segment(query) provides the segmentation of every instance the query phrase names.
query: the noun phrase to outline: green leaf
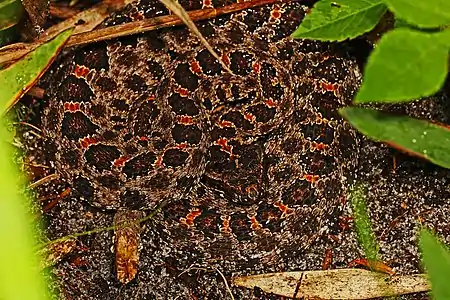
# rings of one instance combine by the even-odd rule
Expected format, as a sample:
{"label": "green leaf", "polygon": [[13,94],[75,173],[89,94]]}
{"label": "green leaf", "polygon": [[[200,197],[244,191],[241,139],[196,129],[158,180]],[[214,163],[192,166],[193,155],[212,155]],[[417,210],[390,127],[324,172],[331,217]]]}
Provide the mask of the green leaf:
{"label": "green leaf", "polygon": [[322,0],[317,2],[309,14],[307,14],[301,24],[292,35],[293,38],[303,38],[320,40],[325,41],[341,41],[347,39],[356,37],[364,33],[369,31],[375,27],[387,9],[382,0]]}
{"label": "green leaf", "polygon": [[46,288],[46,284],[39,271],[39,260],[34,249],[37,245],[33,238],[32,228],[33,216],[26,211],[31,204],[19,191],[20,187],[23,186],[22,178],[19,173],[18,166],[14,164],[12,146],[6,141],[11,139],[6,129],[4,118],[0,118],[0,223],[0,239],[1,243],[0,252],[0,299],[5,300],[17,300],[21,299],[34,300],[43,300],[50,299]]}
{"label": "green leaf", "polygon": [[354,218],[354,222],[358,236],[359,243],[362,247],[364,251],[365,257],[371,261],[378,261],[378,246],[372,228],[371,222],[368,213],[368,209],[366,203],[366,194],[367,192],[363,184],[358,184],[352,187],[351,186],[349,197],[351,202]]}
{"label": "green leaf", "polygon": [[384,142],[395,148],[408,153],[428,160],[436,164],[446,168],[450,168],[450,132],[449,128],[421,120],[416,119],[406,116],[397,116],[388,114],[377,110],[354,107],[347,107],[340,110],[340,114],[345,118],[356,128],[364,134],[373,139]]}
{"label": "green leaf", "polygon": [[2,30],[10,27],[18,23],[22,16],[24,11],[23,7],[20,1],[18,0],[2,0],[4,1],[0,1],[0,30]]}
{"label": "green leaf", "polygon": [[423,262],[428,273],[432,288],[432,294],[434,299],[439,300],[446,300],[450,299],[450,285],[448,284],[450,276],[450,251],[440,243],[438,241],[429,231],[422,229],[420,235],[420,246],[423,257]]}
{"label": "green leaf", "polygon": [[421,0],[384,0],[389,9],[398,17],[405,20],[410,23],[419,27],[430,28],[434,28],[450,24],[450,1],[446,0],[429,0],[425,1]]}
{"label": "green leaf", "polygon": [[43,74],[48,68],[72,33],[72,28],[63,32],[49,42],[40,46],[17,62],[7,68],[0,71],[0,85],[2,88],[0,89],[1,113],[3,113],[13,106],[20,98],[25,93],[30,89],[33,85]]}
{"label": "green leaf", "polygon": [[432,34],[415,31],[405,28],[399,28],[383,35],[378,44],[369,57],[365,69],[362,86],[355,98],[356,103],[373,102],[400,102],[409,101],[434,94],[442,87],[448,72],[448,59],[450,30]]}

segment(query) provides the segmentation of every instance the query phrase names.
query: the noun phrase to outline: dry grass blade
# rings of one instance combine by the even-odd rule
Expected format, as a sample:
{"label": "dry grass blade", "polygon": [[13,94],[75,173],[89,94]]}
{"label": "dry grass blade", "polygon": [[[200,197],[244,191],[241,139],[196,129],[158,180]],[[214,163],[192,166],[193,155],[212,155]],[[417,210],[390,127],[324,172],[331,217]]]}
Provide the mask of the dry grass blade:
{"label": "dry grass blade", "polygon": [[50,182],[59,178],[59,175],[57,174],[51,174],[47,176],[34,182],[29,185],[29,188],[32,189],[37,187],[43,184]]}
{"label": "dry grass blade", "polygon": [[295,272],[274,273],[250,276],[237,277],[233,279],[233,284],[239,286],[249,288],[259,287],[266,292],[271,293],[290,298],[297,297],[294,299],[369,299],[381,297],[388,297],[412,293],[430,291],[430,286],[425,275],[421,274],[415,275],[393,276],[361,269],[334,269],[336,270]]}
{"label": "dry grass blade", "polygon": [[195,35],[199,38],[201,42],[204,46],[220,63],[225,70],[232,74],[232,72],[216,52],[211,46],[200,32],[195,24],[184,9],[178,2],[177,0],[160,0],[161,4],[162,3],[183,21],[183,22],[191,31]]}
{"label": "dry grass blade", "polygon": [[[87,32],[80,33],[72,35],[65,46],[68,47],[82,45],[140,33],[183,24],[182,20],[176,16],[172,15],[162,16],[144,20],[109,27]],[[217,17],[217,16],[231,13],[254,7],[281,2],[278,0],[255,0],[232,4],[216,9],[211,8],[196,10],[188,12],[189,17],[195,21],[203,20]],[[44,39],[40,39],[35,43],[27,44],[23,43],[19,43],[0,48],[0,65],[12,62],[19,59],[43,43]]]}

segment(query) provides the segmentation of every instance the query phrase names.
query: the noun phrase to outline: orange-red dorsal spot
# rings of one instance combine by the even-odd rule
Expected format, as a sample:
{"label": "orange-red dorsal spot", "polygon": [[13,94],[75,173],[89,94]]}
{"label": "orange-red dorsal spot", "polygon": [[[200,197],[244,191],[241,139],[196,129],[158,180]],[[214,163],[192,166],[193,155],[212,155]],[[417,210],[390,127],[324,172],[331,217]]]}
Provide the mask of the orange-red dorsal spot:
{"label": "orange-red dorsal spot", "polygon": [[177,149],[186,149],[187,147],[187,143],[183,142],[184,143],[181,143],[174,147]]}
{"label": "orange-red dorsal spot", "polygon": [[279,9],[275,9],[271,11],[271,19],[275,20],[280,19],[281,15],[281,13]]}
{"label": "orange-red dorsal spot", "polygon": [[176,89],[176,91],[179,95],[183,97],[187,97],[189,95],[189,91],[185,88],[180,87]]}
{"label": "orange-red dorsal spot", "polygon": [[72,190],[71,189],[69,186],[68,188],[66,188],[61,194],[60,193],[58,197],[60,198],[64,198],[70,195]]}
{"label": "orange-red dorsal spot", "polygon": [[228,145],[228,142],[226,138],[219,138],[216,142],[217,145],[221,146],[222,150],[226,152],[231,153],[232,151],[232,146]]}
{"label": "orange-red dorsal spot", "polygon": [[95,144],[98,142],[93,138],[87,137],[83,139],[82,139],[80,143],[83,148],[88,148],[90,145]]}
{"label": "orange-red dorsal spot", "polygon": [[113,166],[118,167],[124,166],[124,164],[128,161],[130,157],[128,156],[124,156],[120,157],[115,160],[114,159]]}
{"label": "orange-red dorsal spot", "polygon": [[193,118],[189,116],[183,115],[181,116],[177,116],[177,119],[178,123],[186,125],[190,125],[194,123],[193,120]]}
{"label": "orange-red dorsal spot", "polygon": [[86,67],[83,65],[76,65],[74,72],[74,75],[78,78],[86,78],[90,70]]}
{"label": "orange-red dorsal spot", "polygon": [[163,160],[163,155],[161,155],[161,157],[160,155],[156,161],[155,160],[154,166],[157,167],[161,167],[163,163],[162,164]]}
{"label": "orange-red dorsal spot", "polygon": [[254,114],[249,113],[245,113],[244,116],[245,119],[251,122],[254,122],[256,120],[256,116],[252,115]]}
{"label": "orange-red dorsal spot", "polygon": [[266,100],[265,99],[265,103],[267,107],[272,108],[276,107],[277,106],[277,102],[275,101],[271,98],[270,98]]}
{"label": "orange-red dorsal spot", "polygon": [[142,136],[138,138],[140,139],[138,140],[143,141],[147,141],[150,139],[146,136]]}
{"label": "orange-red dorsal spot", "polygon": [[211,0],[203,0],[203,4],[202,8],[214,8],[214,7]]}
{"label": "orange-red dorsal spot", "polygon": [[229,234],[231,233],[230,222],[230,216],[222,216],[220,217],[222,221],[222,227],[221,225],[220,230],[222,233]]}
{"label": "orange-red dorsal spot", "polygon": [[281,202],[282,201],[278,201],[273,204],[273,205],[279,209],[281,212],[282,210],[283,215],[290,214],[292,211],[292,209],[291,209],[286,205]]}
{"label": "orange-red dorsal spot", "polygon": [[252,67],[254,72],[257,74],[261,73],[260,72],[261,67],[259,62],[254,62]]}
{"label": "orange-red dorsal spot", "polygon": [[221,128],[228,127],[232,127],[233,125],[233,123],[229,121],[228,121],[223,120],[219,122],[218,125]]}
{"label": "orange-red dorsal spot", "polygon": [[253,230],[257,230],[262,228],[261,224],[257,221],[256,217],[252,216],[254,217],[250,217],[251,229]]}
{"label": "orange-red dorsal spot", "polygon": [[311,146],[312,146],[313,149],[317,151],[321,151],[325,150],[329,148],[329,146],[323,143],[312,142]]}
{"label": "orange-red dorsal spot", "polygon": [[155,100],[155,96],[154,95],[150,95],[147,99],[147,101],[154,101]]}
{"label": "orange-red dorsal spot", "polygon": [[275,5],[272,11],[271,10],[270,22],[279,22],[279,20],[281,17],[281,13],[280,6],[276,5]]}
{"label": "orange-red dorsal spot", "polygon": [[200,74],[202,71],[202,69],[199,63],[195,60],[194,60],[190,62],[190,69],[193,73]]}
{"label": "orange-red dorsal spot", "polygon": [[319,180],[319,176],[317,175],[316,175],[307,174],[302,177],[309,182],[314,183],[315,183]]}
{"label": "orange-red dorsal spot", "polygon": [[196,208],[194,209],[193,209],[187,214],[185,218],[180,218],[180,222],[190,227],[194,226],[194,221],[197,217],[201,215],[201,210],[197,208]]}
{"label": "orange-red dorsal spot", "polygon": [[320,85],[323,90],[326,91],[334,92],[337,88],[337,85],[335,84],[329,83],[325,81],[321,81]]}
{"label": "orange-red dorsal spot", "polygon": [[79,110],[80,110],[80,105],[79,103],[67,102],[65,103],[64,104],[64,110],[67,111],[71,112],[75,112]]}
{"label": "orange-red dorsal spot", "polygon": [[[230,59],[228,55],[228,54],[225,53],[221,55],[221,58],[224,63],[226,66],[230,66]],[[239,1],[238,2],[239,4]]]}

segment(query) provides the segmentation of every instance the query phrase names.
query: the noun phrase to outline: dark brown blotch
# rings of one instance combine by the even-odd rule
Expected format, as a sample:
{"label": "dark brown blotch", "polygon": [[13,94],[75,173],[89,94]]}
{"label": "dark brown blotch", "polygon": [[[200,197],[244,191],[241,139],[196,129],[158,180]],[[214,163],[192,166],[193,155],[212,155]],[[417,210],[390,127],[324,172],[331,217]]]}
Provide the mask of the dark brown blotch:
{"label": "dark brown blotch", "polygon": [[177,124],[173,127],[172,131],[172,135],[174,139],[177,143],[181,143],[186,142],[190,144],[197,144],[201,141],[202,135],[202,131],[195,125],[185,125]]}
{"label": "dark brown blotch", "polygon": [[186,152],[179,149],[168,149],[164,154],[163,158],[163,162],[166,166],[173,167],[179,167],[183,165],[186,161],[189,156],[190,155]]}
{"label": "dark brown blotch", "polygon": [[142,154],[138,156],[137,156],[125,163],[125,165],[122,170],[127,176],[129,178],[134,178],[148,174],[149,171],[153,169],[153,165],[155,162],[157,158],[156,154],[152,152],[147,152],[149,153]]}
{"label": "dark brown blotch", "polygon": [[90,102],[93,96],[94,96],[92,91],[89,86],[84,79],[75,77],[74,75],[69,75],[62,83],[58,91],[57,95],[60,100],[66,102]]}
{"label": "dark brown blotch", "polygon": [[81,112],[78,111],[73,113],[67,112],[65,113],[63,118],[61,127],[62,135],[66,137],[71,140],[77,140],[84,137],[95,134],[99,128],[96,124],[95,124],[86,116]]}
{"label": "dark brown blotch", "polygon": [[169,97],[168,101],[174,112],[179,115],[183,115],[194,116],[198,114],[199,114],[199,110],[193,100],[189,99],[185,97],[181,97],[178,93],[174,93]]}
{"label": "dark brown blotch", "polygon": [[177,66],[175,71],[174,78],[177,83],[182,87],[187,89],[190,91],[194,91],[197,89],[199,82],[198,84],[199,79],[197,75],[191,72],[189,65],[185,63],[182,63]]}
{"label": "dark brown blotch", "polygon": [[110,170],[112,166],[114,160],[120,157],[121,155],[120,151],[116,147],[100,144],[96,144],[98,145],[93,145],[89,147],[86,151],[84,155],[86,160],[88,164],[95,166],[97,170],[101,171],[106,170]]}

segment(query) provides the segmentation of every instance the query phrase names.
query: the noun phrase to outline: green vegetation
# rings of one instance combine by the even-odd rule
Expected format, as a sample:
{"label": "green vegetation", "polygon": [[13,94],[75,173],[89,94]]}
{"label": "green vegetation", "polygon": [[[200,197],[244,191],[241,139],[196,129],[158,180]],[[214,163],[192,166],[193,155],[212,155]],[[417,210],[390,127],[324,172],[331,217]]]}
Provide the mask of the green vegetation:
{"label": "green vegetation", "polygon": [[[39,263],[39,258],[36,253],[36,246],[31,228],[33,217],[27,213],[31,204],[21,192],[24,182],[17,166],[13,161],[13,152],[9,142],[12,138],[7,130],[6,118],[2,117],[0,127],[0,192],[2,196],[0,203],[0,239],[2,245],[0,249],[0,300],[44,300],[50,298],[43,278],[40,274]],[[0,99],[2,107],[1,114],[4,116],[6,109],[14,104],[32,85],[43,73],[59,52],[72,31],[67,30],[48,43],[41,46],[18,62],[5,69],[0,71]]]}
{"label": "green vegetation", "polygon": [[364,134],[371,137],[384,142],[390,146],[405,152],[409,152],[414,155],[429,160],[434,163],[443,167],[450,168],[450,132],[447,127],[437,124],[404,116],[394,116],[372,109],[367,109],[355,107],[345,107],[339,112],[356,128]]}
{"label": "green vegetation", "polygon": [[414,100],[420,97],[433,95],[442,87],[448,72],[447,60],[450,47],[450,30],[432,34],[405,28],[398,28],[385,34],[381,39],[369,58],[365,68],[363,83],[355,99],[355,103],[380,102],[404,102]]}
{"label": "green vegetation", "polygon": [[338,1],[324,0],[318,2],[313,10],[304,19],[301,25],[291,36],[295,38],[305,38],[328,41],[341,41],[349,38],[353,38],[371,30],[376,26],[381,17],[386,11],[386,7],[382,0],[346,0]]}
{"label": "green vegetation", "polygon": [[31,204],[19,191],[21,186],[23,186],[22,178],[17,167],[12,160],[13,153],[10,145],[7,141],[11,139],[3,119],[0,125],[0,192],[1,196],[0,207],[0,239],[1,243],[0,252],[0,299],[7,300],[42,300],[49,299],[44,280],[39,273],[40,271],[38,266],[39,260],[35,252],[36,246],[32,230],[32,224],[33,217],[27,213]]}
{"label": "green vegetation", "polygon": [[371,223],[370,219],[368,215],[368,211],[366,203],[366,193],[364,185],[358,184],[351,188],[349,199],[350,199],[354,216],[354,222],[359,242],[363,249],[365,256],[368,260],[373,262],[378,261],[378,246],[373,232]]}
{"label": "green vegetation", "polygon": [[450,253],[448,249],[440,243],[438,241],[431,233],[426,230],[422,230],[420,234],[420,245],[423,255],[423,261],[426,269],[427,269],[432,287],[432,294],[434,299],[441,300],[450,299],[450,287],[448,283],[450,276]]}
{"label": "green vegetation", "polygon": [[0,47],[10,42],[12,36],[14,31],[15,25],[18,23],[24,12],[24,10],[20,0],[4,0],[0,2]]}
{"label": "green vegetation", "polygon": [[22,59],[14,64],[0,71],[0,85],[2,88],[0,91],[1,109],[0,111],[3,113],[15,104],[23,94],[27,92],[47,69],[55,58],[71,34],[73,30],[70,29],[63,32],[49,42],[40,46],[28,54]]}

